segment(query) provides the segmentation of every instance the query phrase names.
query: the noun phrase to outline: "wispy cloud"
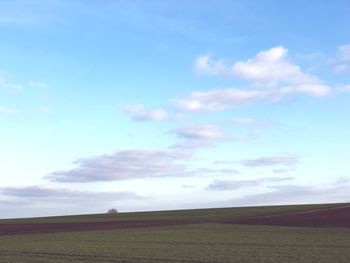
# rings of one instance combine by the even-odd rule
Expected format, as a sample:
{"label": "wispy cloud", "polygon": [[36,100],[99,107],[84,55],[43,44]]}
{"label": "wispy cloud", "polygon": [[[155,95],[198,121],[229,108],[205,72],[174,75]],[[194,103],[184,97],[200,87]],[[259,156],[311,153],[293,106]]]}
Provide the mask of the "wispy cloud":
{"label": "wispy cloud", "polygon": [[230,175],[236,175],[241,173],[238,170],[229,168],[214,169],[212,168],[199,168],[195,171],[199,174],[206,175],[215,175],[219,176],[221,175],[225,176]]}
{"label": "wispy cloud", "polygon": [[0,114],[11,114],[16,113],[19,111],[15,109],[2,106],[0,106]]}
{"label": "wispy cloud", "polygon": [[29,81],[29,85],[33,87],[38,88],[45,89],[49,87],[49,85],[45,83],[36,81],[31,81],[33,80]]}
{"label": "wispy cloud", "polygon": [[235,190],[243,188],[258,186],[259,186],[265,183],[273,183],[287,181],[295,179],[292,177],[276,177],[274,178],[264,178],[249,180],[216,180],[207,187],[207,190],[217,190],[221,191],[226,190]]}
{"label": "wispy cloud", "polygon": [[127,199],[137,199],[142,198],[134,193],[127,191],[111,192],[101,192],[85,191],[73,190],[65,188],[60,188],[47,185],[33,185],[35,186],[13,187],[0,187],[0,195],[21,198],[26,198],[38,200],[47,199],[54,199],[58,200],[62,202],[68,202],[72,201],[76,199],[87,202],[91,201],[95,199],[105,200],[109,200],[114,199],[114,200]]}
{"label": "wispy cloud", "polygon": [[8,76],[4,75],[5,74],[0,74],[0,90],[4,90],[10,92],[15,93],[19,92],[23,90],[23,86],[21,84],[14,82],[11,81]]}
{"label": "wispy cloud", "polygon": [[287,96],[299,93],[303,93],[315,96],[325,96],[331,94],[331,90],[329,87],[322,84],[303,84],[296,86],[284,86],[279,88],[265,89],[250,89],[229,88],[204,91],[194,91],[188,96],[183,98],[172,100],[171,102],[179,111],[196,112],[211,112],[223,110],[233,106],[237,106],[248,103],[259,101],[270,101],[268,102],[278,101]]}
{"label": "wispy cloud", "polygon": [[222,89],[206,91],[196,91],[192,92],[189,96],[181,99],[173,100],[172,102],[178,109],[182,111],[197,112],[209,112],[223,110],[231,106],[238,105],[259,100],[263,100],[270,96],[271,97],[270,93],[262,90],[250,90],[231,88],[225,88],[227,89]]}
{"label": "wispy cloud", "polygon": [[179,128],[172,131],[173,132],[178,136],[181,137],[188,139],[196,139],[217,140],[226,140],[228,137],[223,131],[216,126],[211,124],[208,124],[204,125],[195,125],[184,127]]}
{"label": "wispy cloud", "polygon": [[198,56],[195,60],[193,64],[195,71],[199,74],[205,75],[224,76],[229,76],[233,74],[234,73],[232,68],[226,64],[224,59],[214,60],[212,59],[210,54],[206,54]]}
{"label": "wispy cloud", "polygon": [[133,150],[128,150],[120,151],[109,154],[100,155],[87,158],[78,159],[73,163],[79,167],[68,170],[55,171],[44,178],[53,182],[68,183],[79,183],[100,182],[113,181],[130,180],[143,178],[154,179],[158,178],[179,177],[220,176],[232,175],[240,173],[236,170],[227,168],[222,169],[201,167],[192,167],[189,163],[193,157],[191,151],[175,150]]}
{"label": "wispy cloud", "polygon": [[350,184],[350,177],[345,177],[346,176],[342,177],[339,177],[334,183],[334,185],[345,185]]}
{"label": "wispy cloud", "polygon": [[285,156],[275,156],[263,157],[255,159],[249,159],[241,160],[240,163],[245,166],[252,167],[272,166],[279,166],[277,165],[290,167],[294,166],[299,163],[299,158],[296,156],[291,155],[287,155]]}
{"label": "wispy cloud", "polygon": [[0,187],[0,205],[4,214],[12,217],[25,216],[36,216],[63,214],[89,213],[104,212],[114,206],[127,208],[126,202],[129,205],[136,202],[147,201],[150,197],[146,196],[142,196],[130,191],[90,191],[71,189],[53,186],[51,185],[33,185],[29,186],[14,186]]}
{"label": "wispy cloud", "polygon": [[346,92],[350,93],[350,85],[346,85],[342,87],[342,91],[345,92]]}
{"label": "wispy cloud", "polygon": [[186,160],[192,156],[188,153],[172,150],[125,150],[110,154],[106,154],[87,158],[79,159],[73,163],[79,166],[74,169],[62,171],[56,171],[45,177],[51,181],[62,182],[83,182],[106,181],[112,181],[125,180],[139,178],[175,177],[188,175],[189,171],[185,165],[177,162],[179,161]]}
{"label": "wispy cloud", "polygon": [[287,59],[288,50],[281,46],[277,46],[270,49],[259,52],[256,56],[245,61],[238,61],[231,65],[226,65],[223,59],[216,61],[211,59],[209,55],[200,56],[195,60],[194,64],[196,71],[203,74],[216,75],[227,75],[233,77],[242,77],[256,84],[270,87],[273,86],[278,86],[288,84],[320,84],[321,80],[316,77],[302,71],[300,67]]}
{"label": "wispy cloud", "polygon": [[215,61],[208,55],[199,56],[194,62],[195,69],[198,73],[217,76],[226,76],[246,79],[252,84],[253,88],[229,88],[204,91],[194,91],[189,96],[172,101],[178,109],[183,111],[206,112],[222,110],[228,107],[261,100],[274,101],[278,100],[286,96],[297,94],[306,94],[318,97],[330,95],[332,93],[332,89],[316,76],[303,72],[299,66],[289,61],[287,57],[288,50],[280,46],[259,52],[256,56],[245,61],[238,61],[229,66],[223,59]]}
{"label": "wispy cloud", "polygon": [[216,146],[217,145],[215,142],[206,140],[192,139],[187,139],[180,141],[168,147],[171,149],[184,149],[191,150],[201,148],[211,148]]}
{"label": "wispy cloud", "polygon": [[219,142],[233,139],[217,126],[210,124],[206,124],[202,125],[194,125],[182,127],[175,129],[169,132],[176,134],[180,138],[184,140],[169,147],[171,148],[177,148],[188,149],[201,148],[214,147]]}
{"label": "wispy cloud", "polygon": [[[273,167],[278,166],[272,171],[275,173],[287,173],[293,171],[295,171],[296,167],[296,166],[300,161],[298,157],[294,155],[279,155],[275,156],[272,156],[262,157],[254,159],[244,159],[239,161],[235,160],[218,160],[213,162],[214,165],[225,165],[223,166],[229,165],[233,165],[240,164],[247,167],[269,167],[269,166]],[[279,166],[283,166],[281,168],[277,167]]]}
{"label": "wispy cloud", "polygon": [[275,169],[274,168],[273,173],[282,174],[292,172],[297,170],[293,167],[292,168],[282,169],[284,168],[280,169]]}
{"label": "wispy cloud", "polygon": [[232,68],[235,75],[239,76],[258,84],[263,84],[269,86],[275,86],[287,84],[311,84],[320,83],[321,81],[316,77],[303,72],[299,66],[287,60],[287,56],[288,50],[282,46],[278,46],[264,51],[259,52],[256,56],[245,61],[239,61],[234,64]]}
{"label": "wispy cloud", "polygon": [[343,45],[339,46],[337,52],[338,50],[337,55],[334,61],[335,67],[334,65],[334,70],[337,72],[342,73],[349,72],[350,70],[350,44],[346,44],[348,45]]}
{"label": "wispy cloud", "polygon": [[236,206],[259,205],[295,204],[318,203],[343,202],[348,202],[348,194],[350,190],[349,186],[321,187],[304,186],[294,185],[283,185],[281,186],[276,186],[270,187],[273,191],[247,195],[242,197],[229,200],[225,202],[225,205]]}
{"label": "wispy cloud", "polygon": [[225,160],[217,160],[212,162],[214,163],[212,164],[217,165],[226,165],[237,164],[237,161]]}
{"label": "wispy cloud", "polygon": [[145,109],[143,105],[137,104],[135,105],[128,105],[124,107],[124,112],[132,118],[133,120],[138,121],[156,121],[163,120],[167,118],[167,112],[166,110],[161,108],[153,109],[148,109],[150,110]]}
{"label": "wispy cloud", "polygon": [[267,126],[271,124],[271,122],[266,120],[262,120],[251,118],[232,118],[234,119],[230,120],[230,123],[235,125],[250,126],[259,126],[259,127],[263,126]]}

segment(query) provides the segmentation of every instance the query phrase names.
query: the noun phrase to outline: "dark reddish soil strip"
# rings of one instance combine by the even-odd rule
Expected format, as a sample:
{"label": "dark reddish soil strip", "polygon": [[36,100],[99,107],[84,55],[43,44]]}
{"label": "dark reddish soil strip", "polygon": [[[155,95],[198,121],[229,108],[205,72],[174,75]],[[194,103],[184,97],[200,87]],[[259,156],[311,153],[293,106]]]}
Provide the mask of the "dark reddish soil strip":
{"label": "dark reddish soil strip", "polygon": [[304,227],[319,227],[342,228],[350,228],[350,205],[339,207],[286,213],[274,215],[258,216],[245,218],[220,221],[192,220],[174,220],[152,221],[126,221],[104,222],[67,223],[38,223],[0,224],[0,235],[27,234],[65,232],[86,231],[116,229],[139,228],[144,228],[168,226],[191,224],[210,223],[244,224],[249,225],[293,226]]}
{"label": "dark reddish soil strip", "polygon": [[[142,257],[122,258],[118,255],[118,259],[112,256],[97,255],[91,254],[64,253],[42,252],[26,251],[0,251],[0,259],[2,254],[7,256],[12,255],[16,256],[21,255],[27,256],[27,258],[33,258],[37,259],[40,257],[58,257],[61,259],[68,258],[67,262],[71,262],[73,258],[76,259],[82,260],[86,259],[90,262],[93,258],[97,260],[96,262],[101,262],[102,259],[104,263],[105,262],[119,263],[136,262],[142,262],[145,260],[155,262],[159,261],[164,262],[185,262],[182,260],[176,259],[149,257]],[[186,259],[185,263],[186,262],[197,263],[203,263],[203,261],[194,260]]]}
{"label": "dark reddish soil strip", "polygon": [[265,216],[259,216],[242,219],[236,219],[224,221],[223,223],[239,224],[256,225],[286,226],[311,227],[319,227],[342,228],[350,228],[350,206],[344,206],[340,207],[299,212],[284,213],[284,214]]}
{"label": "dark reddish soil strip", "polygon": [[127,221],[105,222],[98,222],[76,223],[29,223],[25,224],[21,223],[17,224],[0,224],[0,235],[27,234],[45,233],[62,232],[72,232],[79,231],[100,230],[115,229],[136,228],[145,228],[154,227],[169,226],[190,224],[199,222],[187,221],[172,221]]}

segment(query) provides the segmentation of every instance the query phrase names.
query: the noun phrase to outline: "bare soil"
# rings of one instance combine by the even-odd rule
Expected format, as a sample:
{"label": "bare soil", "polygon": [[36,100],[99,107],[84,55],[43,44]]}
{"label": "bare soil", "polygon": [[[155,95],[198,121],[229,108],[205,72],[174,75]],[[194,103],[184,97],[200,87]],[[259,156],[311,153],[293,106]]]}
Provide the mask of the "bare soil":
{"label": "bare soil", "polygon": [[194,221],[169,221],[128,221],[106,222],[97,222],[75,223],[34,223],[4,224],[0,224],[0,235],[27,234],[47,233],[60,232],[72,232],[79,231],[100,230],[115,229],[138,228],[157,227],[190,224]]}
{"label": "bare soil", "polygon": [[224,223],[238,224],[259,225],[284,226],[311,227],[317,227],[340,228],[350,228],[350,205],[331,208],[327,208],[323,209],[313,210],[298,212],[293,212],[281,214],[265,216],[259,216],[240,219],[230,220],[225,221]]}
{"label": "bare soil", "polygon": [[260,216],[247,217],[238,219],[231,219],[214,221],[212,220],[174,220],[132,221],[93,222],[71,223],[17,223],[13,224],[5,223],[0,224],[0,235],[29,234],[63,232],[68,232],[100,230],[116,229],[139,228],[146,228],[181,225],[189,224],[212,223],[234,224],[255,225],[285,226],[308,227],[342,228],[350,228],[350,205],[343,205],[338,207],[319,209],[313,209],[305,211],[293,212],[288,212],[279,214]]}

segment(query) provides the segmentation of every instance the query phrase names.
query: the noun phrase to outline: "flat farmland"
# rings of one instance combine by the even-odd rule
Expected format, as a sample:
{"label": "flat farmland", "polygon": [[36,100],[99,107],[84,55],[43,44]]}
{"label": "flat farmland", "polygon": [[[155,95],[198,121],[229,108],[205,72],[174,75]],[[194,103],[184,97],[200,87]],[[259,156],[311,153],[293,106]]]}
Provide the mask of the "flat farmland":
{"label": "flat farmland", "polygon": [[[348,221],[349,204],[330,204],[326,205],[290,206],[209,209],[117,214],[113,215],[90,215],[28,219],[4,220],[0,221],[0,262],[46,263],[63,262],[345,262],[350,262],[350,229],[338,223]],[[318,224],[317,217],[322,218],[322,224]],[[313,219],[316,226],[309,225]],[[302,220],[308,223],[300,225]],[[299,222],[297,227],[292,225]]]}

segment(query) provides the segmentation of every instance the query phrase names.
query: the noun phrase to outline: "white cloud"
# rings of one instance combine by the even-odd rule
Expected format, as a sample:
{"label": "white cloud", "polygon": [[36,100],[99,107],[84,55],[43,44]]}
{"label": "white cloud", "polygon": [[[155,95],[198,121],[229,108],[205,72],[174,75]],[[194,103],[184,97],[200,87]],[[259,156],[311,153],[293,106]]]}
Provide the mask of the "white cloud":
{"label": "white cloud", "polygon": [[287,60],[287,56],[288,50],[281,46],[278,46],[265,51],[261,51],[253,58],[243,61],[239,61],[234,64],[232,68],[234,75],[242,77],[259,84],[264,84],[270,86],[276,86],[284,83],[307,84],[313,83],[313,84],[322,82],[318,78],[303,72],[299,66]]}
{"label": "white cloud", "polygon": [[275,169],[274,168],[273,173],[280,173],[280,174],[292,172],[296,170],[295,168],[289,168],[287,169]]}
{"label": "white cloud", "polygon": [[195,186],[193,185],[183,184],[182,187],[185,188],[195,188]]}
{"label": "white cloud", "polygon": [[193,92],[187,97],[182,99],[174,100],[173,103],[177,108],[183,111],[200,112],[209,112],[221,110],[234,105],[240,105],[246,103],[265,99],[269,97],[271,98],[273,94],[262,90],[247,90],[243,89],[227,88],[228,89],[223,89],[207,91],[197,91]]}
{"label": "white cloud", "polygon": [[191,157],[192,156],[188,153],[172,150],[126,150],[122,151],[118,151],[111,154],[107,154],[86,158],[79,159],[74,162],[78,167],[70,170],[60,171],[56,171],[45,177],[51,181],[64,182],[83,182],[106,181],[112,181],[125,180],[139,178],[175,177],[188,175],[190,172],[184,164],[177,163]]}
{"label": "white cloud", "polygon": [[295,156],[287,155],[289,156],[275,156],[263,157],[255,159],[250,159],[242,160],[241,163],[242,165],[251,167],[270,166],[282,165],[283,166],[294,166],[299,163],[299,159]]}
{"label": "white cloud", "polygon": [[141,198],[141,197],[132,192],[126,191],[112,192],[114,191],[106,192],[101,192],[85,191],[73,190],[65,188],[60,188],[48,185],[32,185],[34,186],[14,187],[0,187],[0,194],[4,196],[14,197],[19,198],[24,198],[34,200],[51,199],[55,199],[61,202],[71,202],[75,200],[78,200],[86,202],[90,202],[97,199],[103,200],[120,199],[137,199]]}
{"label": "white cloud", "polygon": [[253,194],[238,198],[229,200],[225,202],[225,205],[236,206],[259,205],[274,205],[291,204],[295,204],[320,203],[343,202],[348,202],[348,198],[350,189],[349,186],[323,187],[300,186],[296,185],[286,185],[282,186],[278,186],[270,187],[273,191],[261,193]]}
{"label": "white cloud", "polygon": [[193,92],[186,98],[175,100],[173,102],[178,109],[182,111],[197,112],[210,112],[222,110],[232,106],[241,105],[250,102],[258,101],[262,100],[273,101],[279,100],[285,96],[300,93],[304,93],[315,96],[324,96],[329,94],[330,90],[327,86],[314,84],[316,85],[302,85],[295,87],[283,87],[279,89],[265,90],[249,90],[230,88],[207,91],[197,91]]}
{"label": "white cloud", "polygon": [[169,147],[171,149],[182,149],[191,150],[199,148],[211,148],[216,146],[216,143],[212,141],[196,139],[185,139],[187,140],[183,140],[174,144]]}
{"label": "white cloud", "polygon": [[292,94],[300,94],[304,93],[313,96],[319,97],[326,96],[331,94],[331,89],[326,85],[319,83],[320,84],[314,83],[315,84],[309,83],[311,84],[302,84],[295,86],[286,86],[282,87],[279,89],[279,93],[281,97],[285,95]]}
{"label": "white cloud", "polygon": [[231,175],[235,175],[240,174],[240,171],[236,170],[237,169],[225,168],[218,169],[206,168],[200,168],[196,170],[198,171],[197,172],[202,174],[217,175],[215,176],[224,175],[224,176]]}
{"label": "white cloud", "polygon": [[6,91],[15,93],[19,92],[23,90],[23,86],[21,84],[12,82],[9,80],[7,76],[3,75],[0,74],[0,91],[1,89]]}
{"label": "white cloud", "polygon": [[172,104],[181,111],[194,112],[211,112],[223,110],[230,107],[257,101],[277,101],[287,96],[290,96],[296,94],[305,94],[320,97],[326,96],[331,94],[331,90],[327,85],[319,84],[301,84],[296,86],[285,86],[277,88],[261,89],[255,89],[251,90],[232,88],[220,89],[205,91],[194,91],[189,96],[180,99],[172,100]]}
{"label": "white cloud", "polygon": [[295,166],[299,163],[299,159],[297,156],[291,155],[282,155],[278,156],[270,156],[253,159],[246,159],[238,161],[230,160],[218,160],[213,162],[213,164],[218,165],[231,165],[239,163],[240,164],[247,167],[252,167],[279,166],[283,166],[286,168],[282,168],[274,169],[273,172],[276,173],[285,173],[293,171],[295,171]]}
{"label": "white cloud", "polygon": [[234,118],[229,122],[235,125],[252,126],[266,126],[271,124],[271,122],[266,120],[260,120],[252,118]]}
{"label": "white cloud", "polygon": [[335,61],[335,65],[334,70],[341,73],[344,72],[349,72],[350,70],[350,44],[346,44],[348,45],[343,45],[338,47],[337,57],[336,57]]}
{"label": "white cloud", "polygon": [[330,95],[332,93],[332,89],[316,76],[303,72],[299,66],[291,62],[287,57],[288,50],[281,46],[279,46],[258,53],[255,57],[249,59],[244,61],[238,61],[229,66],[223,59],[216,61],[210,58],[210,55],[199,56],[194,62],[194,67],[198,73],[203,74],[221,76],[229,76],[237,78],[243,78],[251,82],[254,87],[253,89],[231,88],[222,89],[207,91],[196,91],[192,93],[187,97],[174,101],[175,105],[181,110],[188,111],[201,111],[205,112],[222,110],[230,106],[239,105],[243,103],[251,102],[261,100],[278,100],[286,96],[296,94],[305,94],[318,97]]}
{"label": "white cloud", "polygon": [[12,108],[11,108],[0,106],[0,114],[10,114],[18,112],[18,111]]}
{"label": "white cloud", "polygon": [[350,177],[339,177],[334,183],[334,185],[346,185],[350,183]]}
{"label": "white cloud", "polygon": [[176,135],[184,140],[177,143],[169,147],[171,148],[188,149],[202,148],[215,147],[218,142],[223,141],[232,140],[232,138],[219,128],[214,125],[208,124],[204,125],[194,125],[182,127],[175,129],[170,132],[177,134]]}
{"label": "white cloud", "polygon": [[188,139],[197,139],[218,140],[224,140],[228,138],[228,136],[220,129],[214,125],[208,124],[204,125],[195,125],[184,127],[179,128],[172,131],[173,132],[180,137],[182,137]]}
{"label": "white cloud", "polygon": [[350,62],[350,44],[346,44],[348,45],[343,45],[338,47],[338,51],[341,58],[341,60],[345,61]]}
{"label": "white cloud", "polygon": [[78,159],[73,163],[79,167],[68,170],[55,171],[44,178],[54,182],[69,183],[82,183],[95,182],[112,181],[129,180],[143,178],[156,178],[179,177],[205,176],[212,175],[228,175],[237,174],[238,170],[228,169],[215,169],[199,167],[191,168],[188,162],[192,157],[192,153],[187,151],[173,150],[133,150],[127,150],[85,158]]}
{"label": "white cloud", "polygon": [[1,207],[0,216],[12,217],[61,215],[64,214],[91,213],[104,212],[111,207],[115,207],[127,209],[129,205],[144,201],[147,202],[149,197],[145,196],[141,196],[133,192],[127,191],[85,191],[58,187],[50,185],[32,185],[30,186],[14,186],[0,187],[0,205]]}
{"label": "white cloud", "polygon": [[218,161],[213,161],[213,164],[216,165],[229,165],[238,163],[236,161],[226,160],[216,160]]}
{"label": "white cloud", "polygon": [[321,81],[316,77],[303,72],[299,66],[287,60],[288,50],[282,46],[279,46],[260,52],[254,57],[245,61],[238,61],[231,65],[226,65],[223,59],[216,61],[211,59],[209,55],[200,56],[194,61],[195,68],[200,74],[219,75],[229,75],[235,77],[241,77],[246,79],[255,83],[273,86],[284,83],[294,83],[298,84],[313,83],[320,83]]}
{"label": "white cloud", "polygon": [[286,181],[292,180],[295,178],[291,177],[276,177],[274,178],[264,178],[249,180],[216,180],[207,187],[208,190],[221,190],[219,191],[226,190],[235,190],[243,188],[252,187],[261,185],[265,183],[272,183]]}
{"label": "white cloud", "polygon": [[230,70],[226,65],[224,61],[225,60],[220,60],[216,61],[212,60],[209,54],[204,54],[206,55],[201,55],[195,59],[194,63],[194,67],[195,71],[199,74],[212,75],[230,75]]}
{"label": "white cloud", "polygon": [[124,112],[130,116],[133,120],[138,121],[156,121],[163,120],[167,118],[167,111],[163,109],[160,108],[156,109],[146,110],[143,105],[137,104],[135,105],[129,105],[125,106]]}
{"label": "white cloud", "polygon": [[29,85],[33,87],[44,89],[45,89],[49,87],[48,84],[42,82],[32,81],[33,80],[29,81]]}
{"label": "white cloud", "polygon": [[340,92],[350,93],[350,85],[344,85],[346,86],[341,86],[339,89]]}

